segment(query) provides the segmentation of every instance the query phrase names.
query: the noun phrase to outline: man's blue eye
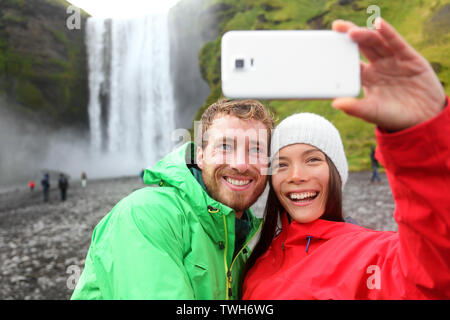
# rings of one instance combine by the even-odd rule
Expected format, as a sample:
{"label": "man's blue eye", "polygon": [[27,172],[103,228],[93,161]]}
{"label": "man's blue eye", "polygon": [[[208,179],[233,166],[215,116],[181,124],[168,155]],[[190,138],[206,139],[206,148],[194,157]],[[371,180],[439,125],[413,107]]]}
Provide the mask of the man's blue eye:
{"label": "man's blue eye", "polygon": [[221,147],[223,150],[227,151],[231,150],[231,146],[228,144],[222,144]]}

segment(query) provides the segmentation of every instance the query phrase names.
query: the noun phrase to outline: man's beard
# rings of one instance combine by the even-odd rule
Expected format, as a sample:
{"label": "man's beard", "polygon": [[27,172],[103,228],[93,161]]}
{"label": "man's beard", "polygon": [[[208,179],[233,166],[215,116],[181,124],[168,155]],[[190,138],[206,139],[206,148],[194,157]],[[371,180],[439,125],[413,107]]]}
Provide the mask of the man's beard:
{"label": "man's beard", "polygon": [[[235,212],[242,212],[248,209],[252,205],[254,204],[265,189],[266,184],[264,179],[248,173],[238,175],[247,176],[253,180],[254,185],[251,189],[241,192],[229,189],[221,183],[220,179],[223,179],[224,174],[219,171],[217,175],[215,175],[216,171],[210,171],[205,168],[202,171],[202,177],[208,193],[210,197],[223,204],[235,210]],[[236,172],[233,172],[232,175],[236,175]]]}

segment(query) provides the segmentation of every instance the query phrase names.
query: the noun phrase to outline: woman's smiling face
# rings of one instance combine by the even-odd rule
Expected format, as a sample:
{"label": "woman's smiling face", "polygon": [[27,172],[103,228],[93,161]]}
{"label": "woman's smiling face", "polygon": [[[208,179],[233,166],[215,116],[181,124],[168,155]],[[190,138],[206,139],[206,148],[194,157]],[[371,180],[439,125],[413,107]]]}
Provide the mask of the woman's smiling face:
{"label": "woman's smiling face", "polygon": [[318,149],[308,144],[293,144],[280,149],[274,158],[272,165],[273,170],[272,177],[272,185],[279,200],[292,219],[300,223],[306,223],[311,222],[321,217],[324,212],[328,194],[328,185],[330,177],[330,171],[325,154]]}

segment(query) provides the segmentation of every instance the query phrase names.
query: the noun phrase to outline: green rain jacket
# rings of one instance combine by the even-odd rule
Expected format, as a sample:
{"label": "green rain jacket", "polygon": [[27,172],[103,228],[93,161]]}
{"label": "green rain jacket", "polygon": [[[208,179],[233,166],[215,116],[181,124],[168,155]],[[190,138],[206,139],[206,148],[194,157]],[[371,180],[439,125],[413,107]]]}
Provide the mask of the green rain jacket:
{"label": "green rain jacket", "polygon": [[230,208],[212,199],[192,174],[187,164],[194,158],[195,143],[186,143],[157,163],[152,170],[146,170],[144,177],[145,184],[160,186],[143,188],[132,193],[120,201],[99,223],[94,230],[91,244],[86,257],[85,266],[71,299],[237,299],[239,290],[239,278],[250,251],[248,244],[261,228],[261,220],[253,215],[252,210],[247,211],[250,223],[250,231],[243,245],[233,259],[235,240],[235,212]]}

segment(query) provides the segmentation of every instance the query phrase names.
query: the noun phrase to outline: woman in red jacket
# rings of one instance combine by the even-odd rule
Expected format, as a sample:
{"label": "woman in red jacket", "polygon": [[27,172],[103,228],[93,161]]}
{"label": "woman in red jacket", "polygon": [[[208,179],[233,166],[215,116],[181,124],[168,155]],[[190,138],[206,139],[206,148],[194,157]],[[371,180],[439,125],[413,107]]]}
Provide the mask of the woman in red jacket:
{"label": "woman in red jacket", "polygon": [[384,164],[396,204],[394,215],[398,225],[398,232],[375,231],[344,222],[342,215],[342,190],[346,182],[348,168],[339,134],[332,124],[320,116],[309,114],[298,114],[285,119],[273,133],[271,149],[273,170],[261,236],[248,261],[242,292],[244,299],[450,299],[450,142],[450,103],[438,79],[427,61],[403,40],[401,36],[385,21],[379,18],[375,22],[376,30],[358,28],[353,23],[338,20],[333,23],[333,30],[348,33],[359,45],[361,51],[369,59],[369,64],[361,63],[361,71],[364,99],[342,98],[334,100],[333,107],[352,115],[376,124],[377,159]]}

